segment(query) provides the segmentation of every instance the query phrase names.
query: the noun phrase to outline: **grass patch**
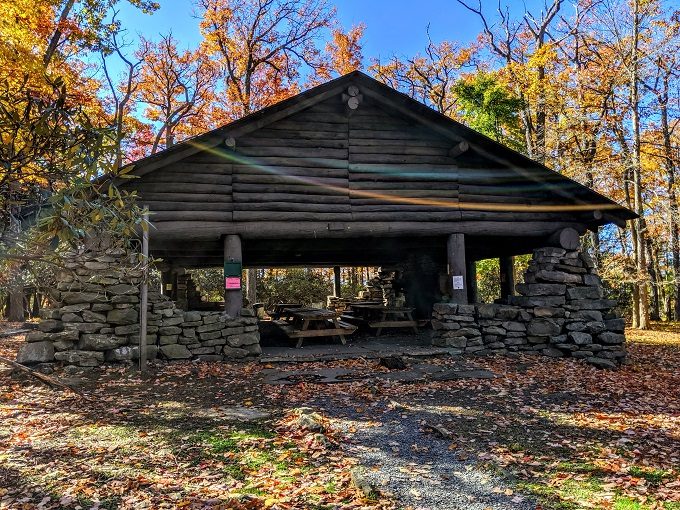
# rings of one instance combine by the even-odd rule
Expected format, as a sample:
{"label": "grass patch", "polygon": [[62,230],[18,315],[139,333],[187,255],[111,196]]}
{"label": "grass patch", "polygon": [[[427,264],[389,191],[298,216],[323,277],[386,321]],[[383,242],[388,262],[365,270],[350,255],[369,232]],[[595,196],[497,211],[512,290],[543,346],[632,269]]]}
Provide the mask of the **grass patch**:
{"label": "grass patch", "polygon": [[[517,482],[517,488],[521,491],[533,495],[541,500],[544,510],[575,510],[583,508],[583,503],[595,500],[597,495],[602,491],[602,480],[597,476],[602,473],[597,467],[587,463],[569,462],[563,462],[558,465],[559,470],[548,473],[545,480],[540,482],[532,481]],[[581,474],[578,478],[563,478],[565,472]],[[591,473],[593,476],[583,476]]]}
{"label": "grass patch", "polygon": [[[221,465],[221,470],[226,476],[242,482],[247,482],[250,476],[257,473],[267,472],[282,483],[295,483],[297,473],[304,473],[308,471],[304,455],[297,451],[294,443],[277,440],[276,434],[260,424],[247,424],[233,430],[218,428],[200,431],[183,437],[184,449],[192,452],[192,464],[196,465],[208,461],[218,461]],[[243,490],[248,494],[260,496],[262,491],[256,488],[250,488],[247,484]],[[293,464],[297,470],[292,472]]]}
{"label": "grass patch", "polygon": [[631,466],[629,470],[629,474],[636,477],[645,479],[649,482],[654,485],[658,485],[663,482],[663,481],[672,477],[672,473],[663,470],[651,468],[644,468],[637,466]]}
{"label": "grass patch", "polygon": [[[641,502],[631,498],[622,496],[618,496],[613,503],[613,510],[650,510],[659,508],[658,502],[652,501],[645,503],[641,503]],[[667,510],[680,510],[680,502],[664,502],[661,507]]]}

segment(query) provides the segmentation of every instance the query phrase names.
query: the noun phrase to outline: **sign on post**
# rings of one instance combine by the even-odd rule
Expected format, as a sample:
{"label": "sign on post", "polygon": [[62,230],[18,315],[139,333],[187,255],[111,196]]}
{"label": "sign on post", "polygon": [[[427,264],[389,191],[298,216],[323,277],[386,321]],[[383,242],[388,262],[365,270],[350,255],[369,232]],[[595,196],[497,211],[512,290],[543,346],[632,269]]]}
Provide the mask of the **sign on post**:
{"label": "sign on post", "polygon": [[225,262],[224,265],[225,289],[230,290],[240,290],[242,287],[241,277],[242,275],[242,264],[239,262]]}
{"label": "sign on post", "polygon": [[226,277],[225,280],[225,288],[228,290],[237,290],[241,289],[241,278],[239,277]]}

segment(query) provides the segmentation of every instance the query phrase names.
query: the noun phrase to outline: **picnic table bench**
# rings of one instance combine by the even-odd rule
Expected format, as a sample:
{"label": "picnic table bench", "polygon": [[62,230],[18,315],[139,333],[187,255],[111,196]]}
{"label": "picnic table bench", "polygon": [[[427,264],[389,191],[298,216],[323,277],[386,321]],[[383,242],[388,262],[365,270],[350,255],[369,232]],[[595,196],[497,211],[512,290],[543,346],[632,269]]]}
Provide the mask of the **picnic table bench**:
{"label": "picnic table bench", "polygon": [[288,320],[276,320],[275,322],[290,339],[297,339],[296,349],[301,347],[305,338],[316,337],[338,336],[343,345],[346,343],[345,335],[352,334],[357,328],[353,325],[339,320],[337,312],[327,310],[311,308],[301,308],[297,309],[285,309],[282,315],[289,316]]}
{"label": "picnic table bench", "polygon": [[350,305],[352,309],[365,320],[367,321],[369,327],[376,329],[376,336],[380,336],[383,328],[412,328],[414,333],[418,334],[417,323],[412,316],[414,308],[406,307],[391,307],[379,304],[354,303]]}

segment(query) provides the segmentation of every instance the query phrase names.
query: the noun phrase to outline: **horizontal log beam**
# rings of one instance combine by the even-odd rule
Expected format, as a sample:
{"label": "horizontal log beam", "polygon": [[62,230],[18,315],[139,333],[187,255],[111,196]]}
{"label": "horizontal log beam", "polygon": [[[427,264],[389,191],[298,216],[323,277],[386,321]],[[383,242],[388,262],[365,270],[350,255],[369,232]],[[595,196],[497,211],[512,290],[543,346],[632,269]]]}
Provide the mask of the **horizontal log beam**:
{"label": "horizontal log beam", "polygon": [[289,202],[275,202],[267,200],[257,203],[253,202],[249,203],[235,203],[233,207],[234,211],[276,211],[284,214],[273,214],[274,217],[279,217],[288,212],[294,213],[301,212],[308,212],[331,213],[335,212],[350,213],[350,204],[340,204]]}
{"label": "horizontal log beam", "polygon": [[311,159],[324,158],[329,158],[346,159],[348,156],[348,149],[344,148],[340,149],[334,149],[322,147],[312,147],[308,148],[294,147],[267,147],[263,146],[253,147],[238,146],[237,153],[250,157],[268,157],[272,156],[279,157],[311,158]]}
{"label": "horizontal log beam", "polygon": [[573,222],[538,221],[531,219],[531,215],[527,215],[527,219],[521,222],[493,221],[442,221],[427,223],[403,221],[390,223],[379,221],[352,222],[334,221],[314,221],[295,223],[273,220],[264,222],[216,221],[170,221],[156,223],[152,218],[155,228],[151,237],[160,240],[218,239],[227,233],[239,233],[245,238],[258,239],[286,239],[323,238],[392,237],[411,236],[416,237],[465,233],[478,236],[545,237],[551,234],[557,229],[571,227],[582,233],[586,230],[585,224]]}
{"label": "horizontal log beam", "polygon": [[258,131],[256,135],[260,138],[284,139],[297,140],[303,139],[306,140],[347,140],[347,133],[338,132],[336,131],[332,132],[309,129],[286,130],[271,128],[267,128]]}
{"label": "horizontal log beam", "polygon": [[352,221],[352,215],[348,212],[344,213],[340,212],[332,213],[317,212],[271,211],[235,211],[233,213],[233,220],[237,222],[268,222],[273,220],[284,221],[293,223],[297,221],[317,221],[321,220],[334,221]]}
{"label": "horizontal log beam", "polygon": [[144,192],[139,194],[140,198],[138,200],[139,203],[146,202],[161,202],[165,201],[187,203],[185,204],[211,202],[217,203],[231,202],[232,198],[230,194],[206,193],[186,193]]}
{"label": "horizontal log beam", "polygon": [[233,186],[233,191],[243,193],[259,193],[262,195],[272,193],[282,193],[312,195],[325,195],[348,196],[349,192],[346,186],[336,187],[330,187],[326,184],[304,184],[300,183],[292,184],[281,183],[277,184],[272,183],[267,185],[250,183],[235,183]]}
{"label": "horizontal log beam", "polygon": [[264,200],[275,202],[288,202],[299,203],[302,199],[306,203],[333,204],[349,204],[350,200],[349,196],[336,195],[306,194],[302,196],[298,193],[268,193],[263,197],[263,193],[255,193],[249,192],[247,193],[234,191],[232,196],[235,203],[260,203]]}
{"label": "horizontal log beam", "polygon": [[455,160],[447,156],[425,155],[397,154],[392,154],[360,153],[350,152],[350,163],[373,163],[385,165],[406,165],[417,164],[446,165],[455,165]]}
{"label": "horizontal log beam", "polygon": [[138,190],[140,194],[149,193],[198,193],[221,194],[227,195],[231,193],[232,189],[231,185],[204,184],[170,183],[148,183],[140,182],[128,188]]}
{"label": "horizontal log beam", "polygon": [[416,156],[432,156],[443,157],[447,156],[447,152],[446,148],[433,147],[432,145],[425,145],[393,144],[354,145],[350,146],[350,154],[352,158],[362,155],[383,155],[388,154],[393,155]]}
{"label": "horizontal log beam", "polygon": [[297,138],[269,137],[249,137],[247,138],[242,138],[238,140],[239,147],[265,147],[269,148],[286,147],[315,148],[346,149],[350,146],[347,140],[324,140],[326,139],[310,140]]}
{"label": "horizontal log beam", "polygon": [[230,185],[232,182],[231,168],[228,174],[206,174],[178,172],[170,173],[160,172],[150,174],[141,179],[136,183],[131,183],[131,187],[136,187],[136,184],[153,184],[161,186],[167,183],[180,183],[189,186],[196,184],[225,185]]}
{"label": "horizontal log beam", "polygon": [[232,204],[231,197],[222,197],[223,200],[216,202],[178,202],[180,201],[163,202],[144,200],[143,204],[148,206],[151,212],[166,211],[174,211],[178,212],[187,211],[231,211],[234,204]]}
{"label": "horizontal log beam", "polygon": [[[280,175],[274,175],[262,173],[258,175],[252,174],[238,174],[234,176],[234,185],[241,184],[298,184],[303,185],[307,184],[311,186],[334,186],[347,187],[348,181],[346,171],[344,177],[323,177]],[[300,179],[296,179],[296,177],[304,177]]]}
{"label": "horizontal log beam", "polygon": [[151,211],[150,220],[153,225],[158,225],[164,222],[185,222],[189,223],[194,222],[231,222],[233,212],[225,209],[224,211],[189,211],[185,210],[179,211]]}

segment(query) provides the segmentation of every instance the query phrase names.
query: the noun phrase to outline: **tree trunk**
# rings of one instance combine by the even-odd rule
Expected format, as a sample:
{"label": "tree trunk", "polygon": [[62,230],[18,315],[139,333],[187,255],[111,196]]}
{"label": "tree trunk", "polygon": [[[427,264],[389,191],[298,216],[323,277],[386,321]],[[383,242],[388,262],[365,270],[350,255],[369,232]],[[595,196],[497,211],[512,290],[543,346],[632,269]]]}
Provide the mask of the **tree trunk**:
{"label": "tree trunk", "polygon": [[659,293],[660,285],[657,268],[656,259],[654,256],[652,243],[650,239],[646,239],[646,243],[648,268],[647,270],[651,281],[650,292],[651,296],[650,305],[650,310],[649,315],[651,320],[660,320],[660,298]]}
{"label": "tree trunk", "polygon": [[648,279],[646,258],[645,227],[643,216],[641,167],[641,138],[639,92],[639,44],[640,10],[639,0],[633,0],[633,27],[630,85],[630,96],[632,120],[633,142],[633,166],[632,164],[634,210],[640,217],[632,222],[636,234],[635,239],[636,276],[638,319],[638,329],[649,329]]}
{"label": "tree trunk", "polygon": [[50,63],[52,58],[58,47],[63,34],[62,29],[67,20],[71,10],[75,4],[75,0],[68,0],[64,6],[60,15],[57,27],[51,37],[44,55],[43,56],[43,64],[47,67]]}
{"label": "tree trunk", "polygon": [[35,318],[39,316],[40,312],[42,297],[41,293],[37,292],[34,295],[33,308],[32,313],[32,317]]}
{"label": "tree trunk", "polygon": [[253,268],[249,268],[246,273],[246,295],[248,302],[249,306],[253,307],[253,305],[257,300],[257,270]]}
{"label": "tree trunk", "polygon": [[670,69],[663,78],[663,89],[657,96],[660,109],[661,126],[664,148],[664,158],[667,177],[667,187],[670,213],[669,224],[669,248],[673,272],[670,296],[673,303],[673,313],[668,315],[668,319],[680,320],[680,237],[678,221],[679,214],[677,197],[675,188],[676,172],[676,166],[672,142],[672,135],[668,115],[669,79]]}
{"label": "tree trunk", "polygon": [[25,320],[24,300],[23,285],[20,276],[20,271],[17,267],[16,274],[9,290],[9,298],[7,318],[8,321],[21,322]]}

